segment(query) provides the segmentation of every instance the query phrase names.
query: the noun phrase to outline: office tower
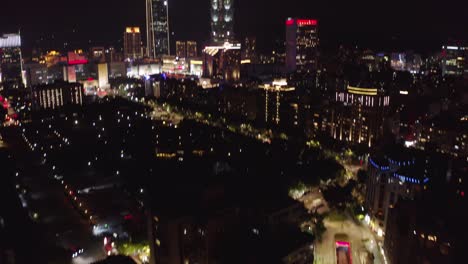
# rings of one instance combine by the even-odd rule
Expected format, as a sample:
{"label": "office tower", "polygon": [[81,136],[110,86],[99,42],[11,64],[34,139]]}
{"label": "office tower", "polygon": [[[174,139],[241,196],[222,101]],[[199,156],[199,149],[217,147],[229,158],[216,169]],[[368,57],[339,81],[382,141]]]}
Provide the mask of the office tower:
{"label": "office tower", "polygon": [[254,37],[246,37],[244,41],[244,45],[242,55],[242,60],[250,61],[248,62],[250,63],[254,63],[256,60],[256,38]]}
{"label": "office tower", "polygon": [[442,75],[450,75],[461,76],[463,75],[468,76],[468,63],[466,63],[466,59],[468,59],[468,46],[456,45],[450,46],[443,46],[441,55],[442,63]]}
{"label": "office tower", "polygon": [[234,12],[233,4],[233,0],[211,0],[211,12],[212,40],[213,44],[222,44],[226,42],[230,42],[233,38]]}
{"label": "office tower", "polygon": [[270,83],[266,83],[259,86],[259,89],[263,89],[261,101],[265,102],[262,106],[264,109],[263,118],[266,125],[283,125],[292,127],[298,125],[298,104],[291,103],[294,96],[295,87],[293,87],[288,84],[286,79],[275,79]]}
{"label": "office tower", "polygon": [[181,58],[186,58],[186,42],[184,41],[176,41],[176,57]]}
{"label": "office tower", "polygon": [[127,27],[125,32],[124,35],[124,56],[126,60],[133,60],[140,59],[142,56],[141,41],[141,37],[140,28],[138,27]]}
{"label": "office tower", "polygon": [[197,49],[197,43],[194,41],[187,41],[186,47],[187,57],[189,58],[193,58],[198,56]]}
{"label": "office tower", "polygon": [[163,55],[169,55],[170,53],[169,23],[168,4],[168,0],[146,0],[147,43],[147,56],[151,58],[157,58]]}
{"label": "office tower", "polygon": [[286,67],[289,72],[293,72],[296,71],[300,73],[307,73],[312,71],[317,68],[318,46],[319,42],[318,33],[318,21],[311,19],[303,19],[289,18],[286,22]]}
{"label": "office tower", "polygon": [[18,34],[6,34],[0,37],[0,80],[5,88],[18,88],[24,86],[23,75],[23,66],[21,48],[21,36]]}
{"label": "office tower", "polygon": [[329,117],[330,125],[330,134],[333,138],[338,140],[356,144],[363,144],[370,147],[382,138],[384,133],[384,125],[385,119],[390,107],[390,96],[385,93],[381,89],[364,87],[358,87],[348,86],[346,91],[337,91],[334,106]]}

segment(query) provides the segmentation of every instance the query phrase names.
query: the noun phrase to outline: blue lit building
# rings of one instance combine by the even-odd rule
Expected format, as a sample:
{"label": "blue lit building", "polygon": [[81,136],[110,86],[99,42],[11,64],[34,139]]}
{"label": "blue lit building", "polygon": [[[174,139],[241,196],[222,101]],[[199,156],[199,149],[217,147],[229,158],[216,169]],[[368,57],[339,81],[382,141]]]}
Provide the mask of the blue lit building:
{"label": "blue lit building", "polygon": [[376,155],[369,157],[368,164],[368,171],[367,190],[365,204],[368,214],[366,217],[366,221],[379,236],[385,236],[388,212],[391,207],[392,209],[399,199],[403,198],[411,200],[418,196],[421,192],[427,188],[426,185],[429,181],[429,175],[426,162],[417,162],[416,157],[403,149],[398,148],[398,151],[390,152],[385,155]]}

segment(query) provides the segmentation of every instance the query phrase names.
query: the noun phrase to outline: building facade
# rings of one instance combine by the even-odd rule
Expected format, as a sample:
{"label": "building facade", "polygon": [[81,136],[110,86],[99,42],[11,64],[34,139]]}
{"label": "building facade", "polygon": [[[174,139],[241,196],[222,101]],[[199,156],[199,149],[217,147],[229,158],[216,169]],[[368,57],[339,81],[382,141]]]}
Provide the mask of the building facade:
{"label": "building facade", "polygon": [[204,52],[204,62],[203,64],[204,68],[203,73],[205,77],[210,78],[227,81],[236,81],[240,79],[241,44],[224,43],[226,44],[219,46],[211,46],[205,47]]}
{"label": "building facade", "polygon": [[140,59],[143,57],[141,44],[141,37],[140,28],[138,27],[127,27],[125,32],[124,35],[124,56],[126,60],[131,60],[131,61],[135,60]]}
{"label": "building facade", "polygon": [[226,42],[231,42],[233,38],[234,34],[233,30],[234,22],[234,9],[233,4],[234,0],[211,0],[211,20],[212,34],[211,32],[212,43],[218,44],[222,44]]}
{"label": "building facade", "polygon": [[147,56],[150,58],[158,58],[164,55],[169,55],[170,53],[169,19],[168,4],[168,0],[146,0],[147,43]]}
{"label": "building facade", "polygon": [[288,72],[309,73],[317,68],[318,48],[319,43],[318,30],[318,21],[313,19],[303,19],[289,18],[286,22],[286,67]]}
{"label": "building facade", "polygon": [[264,123],[268,125],[273,125],[277,126],[281,125],[290,127],[297,126],[299,113],[298,104],[291,100],[294,96],[295,87],[290,86],[285,79],[277,79],[268,84],[264,84],[259,86],[263,93],[261,98],[263,109],[263,113]]}
{"label": "building facade", "polygon": [[181,58],[186,58],[187,56],[187,43],[184,41],[176,41],[176,57]]}
{"label": "building facade", "polygon": [[24,86],[25,84],[23,80],[23,66],[21,48],[21,36],[18,34],[7,34],[0,36],[0,81],[5,88],[19,88]]}
{"label": "building facade", "polygon": [[390,106],[390,96],[386,95],[383,90],[376,88],[370,88],[354,87],[348,85],[346,91],[340,91],[336,92],[335,100],[335,104],[330,112],[327,120],[330,134],[333,138],[341,141],[345,141],[356,144],[364,144],[370,147],[376,143],[384,134],[384,130],[385,118]]}
{"label": "building facade", "polygon": [[194,58],[198,57],[197,41],[187,41],[186,46],[187,57],[190,58]]}
{"label": "building facade", "polygon": [[244,43],[242,55],[242,61],[244,61],[246,63],[255,63],[257,62],[256,45],[256,38],[254,37],[246,37],[244,41]]}
{"label": "building facade", "polygon": [[83,105],[83,84],[78,83],[57,82],[53,84],[40,85],[32,87],[32,92],[33,110],[47,110],[56,109],[60,108],[64,106],[75,105]]}
{"label": "building facade", "polygon": [[451,234],[450,222],[445,215],[442,215],[431,203],[424,201],[402,200],[397,203],[395,207],[389,209],[387,229],[384,241],[384,250],[389,262],[397,264],[410,263],[424,264],[435,263],[456,263],[455,258],[453,233]]}

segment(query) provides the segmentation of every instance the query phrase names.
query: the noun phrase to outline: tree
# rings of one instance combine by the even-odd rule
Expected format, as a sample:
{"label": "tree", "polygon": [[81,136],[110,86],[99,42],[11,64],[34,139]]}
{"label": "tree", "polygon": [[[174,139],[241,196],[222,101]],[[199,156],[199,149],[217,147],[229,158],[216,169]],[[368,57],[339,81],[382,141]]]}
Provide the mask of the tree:
{"label": "tree", "polygon": [[357,177],[359,185],[360,184],[365,184],[367,180],[367,172],[364,170],[363,169],[359,169],[357,173]]}

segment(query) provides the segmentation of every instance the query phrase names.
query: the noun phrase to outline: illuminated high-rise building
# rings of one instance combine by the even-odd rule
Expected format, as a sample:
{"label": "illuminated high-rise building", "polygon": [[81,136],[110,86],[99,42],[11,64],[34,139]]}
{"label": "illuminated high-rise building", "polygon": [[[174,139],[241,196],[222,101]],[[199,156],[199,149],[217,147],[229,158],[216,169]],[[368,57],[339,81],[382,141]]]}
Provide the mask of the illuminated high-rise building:
{"label": "illuminated high-rise building", "polygon": [[166,55],[170,54],[169,22],[168,5],[168,0],[146,0],[147,43],[147,56],[151,58],[157,58]]}
{"label": "illuminated high-rise building", "polygon": [[21,36],[18,34],[6,34],[0,37],[0,81],[3,85],[3,87],[10,88],[18,88],[24,86],[23,73],[23,66],[21,48]]}
{"label": "illuminated high-rise building", "polygon": [[211,32],[212,39],[213,44],[222,44],[226,42],[230,42],[233,38],[234,15],[233,0],[211,0],[211,19],[212,33]]}
{"label": "illuminated high-rise building", "polygon": [[254,37],[246,37],[244,41],[244,43],[242,55],[242,60],[247,61],[249,62],[247,63],[255,63],[256,59],[256,38]]}
{"label": "illuminated high-rise building", "polygon": [[373,146],[383,139],[385,133],[387,132],[385,124],[390,107],[390,96],[384,90],[374,87],[360,87],[348,85],[346,91],[337,91],[333,105],[327,117],[330,134],[334,139],[354,144],[358,144],[365,145],[369,147]]}
{"label": "illuminated high-rise building", "polygon": [[131,60],[140,59],[142,56],[141,41],[141,37],[140,28],[138,27],[127,27],[125,32],[124,35],[124,56],[127,61],[127,59]]}
{"label": "illuminated high-rise building", "polygon": [[313,19],[303,19],[289,18],[286,22],[286,67],[289,72],[293,72],[296,71],[302,73],[306,73],[316,69],[317,65],[318,49],[319,40],[318,35],[318,21]]}
{"label": "illuminated high-rise building", "polygon": [[197,47],[197,42],[193,41],[187,41],[186,47],[187,57],[190,58],[194,58],[198,56]]}
{"label": "illuminated high-rise building", "polygon": [[186,58],[186,42],[184,41],[176,41],[176,57],[181,58]]}

